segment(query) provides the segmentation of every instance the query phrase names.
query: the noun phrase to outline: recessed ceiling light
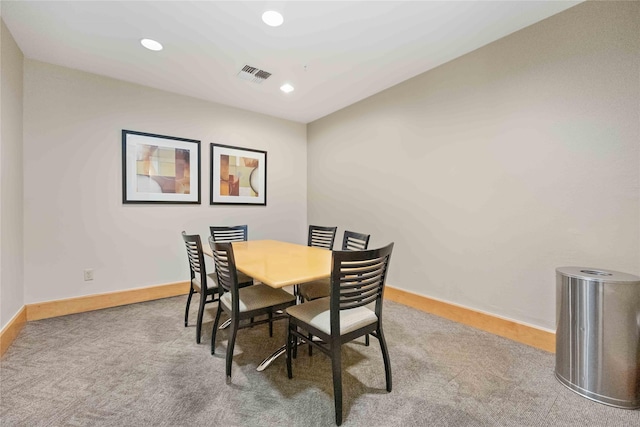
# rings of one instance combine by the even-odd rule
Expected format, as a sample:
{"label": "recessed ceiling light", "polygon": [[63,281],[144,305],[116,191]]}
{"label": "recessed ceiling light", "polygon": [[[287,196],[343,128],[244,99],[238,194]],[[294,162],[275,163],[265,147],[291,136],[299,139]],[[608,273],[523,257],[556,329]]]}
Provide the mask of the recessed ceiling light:
{"label": "recessed ceiling light", "polygon": [[263,22],[268,25],[273,27],[277,27],[283,24],[284,20],[282,15],[278,12],[274,11],[267,11],[263,13],[262,18]]}
{"label": "recessed ceiling light", "polygon": [[283,85],[280,88],[283,92],[288,93],[292,92],[294,89],[295,88],[291,85],[287,83]]}
{"label": "recessed ceiling light", "polygon": [[141,44],[146,48],[153,51],[159,51],[163,49],[163,48],[162,44],[154,40],[145,38],[140,41]]}

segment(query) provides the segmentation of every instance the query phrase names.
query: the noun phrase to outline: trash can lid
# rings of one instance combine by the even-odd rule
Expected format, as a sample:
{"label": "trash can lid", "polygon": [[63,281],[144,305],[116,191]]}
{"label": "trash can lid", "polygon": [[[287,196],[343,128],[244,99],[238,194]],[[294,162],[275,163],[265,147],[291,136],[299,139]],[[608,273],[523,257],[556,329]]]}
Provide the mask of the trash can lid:
{"label": "trash can lid", "polygon": [[556,272],[566,276],[582,279],[587,279],[595,281],[624,283],[633,282],[638,282],[640,285],[640,277],[627,273],[597,268],[581,267],[570,266],[568,267],[560,267],[556,269]]}

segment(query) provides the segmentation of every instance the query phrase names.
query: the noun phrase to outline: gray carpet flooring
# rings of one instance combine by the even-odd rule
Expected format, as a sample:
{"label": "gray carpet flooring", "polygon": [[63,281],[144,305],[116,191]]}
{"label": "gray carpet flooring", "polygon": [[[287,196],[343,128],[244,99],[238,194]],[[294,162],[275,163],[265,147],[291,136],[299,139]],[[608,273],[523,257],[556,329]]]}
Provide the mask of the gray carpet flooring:
{"label": "gray carpet flooring", "polygon": [[[232,384],[226,385],[224,367],[227,331],[218,334],[217,355],[210,356],[209,343],[215,304],[210,305],[205,320],[202,345],[195,342],[196,295],[187,329],[183,325],[184,296],[28,323],[0,362],[0,424],[4,426],[335,426],[330,360],[318,350],[309,358],[305,347],[293,363],[294,379],[287,379],[284,357],[262,372],[254,370],[261,360],[284,342],[286,326],[284,321],[275,325],[274,337],[269,339],[267,325],[239,331],[234,358]],[[383,364],[377,339],[365,348],[362,339],[343,347],[344,426],[640,426],[640,412],[614,408],[585,399],[562,386],[554,377],[554,355],[391,302],[385,302],[385,326],[393,372],[393,392],[386,393]]]}

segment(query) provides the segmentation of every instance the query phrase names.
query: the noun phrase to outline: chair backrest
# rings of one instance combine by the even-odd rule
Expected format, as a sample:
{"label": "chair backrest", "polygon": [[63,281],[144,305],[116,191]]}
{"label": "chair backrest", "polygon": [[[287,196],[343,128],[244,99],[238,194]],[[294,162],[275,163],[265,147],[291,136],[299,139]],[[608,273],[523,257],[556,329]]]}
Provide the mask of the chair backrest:
{"label": "chair backrest", "polygon": [[208,238],[213,254],[214,263],[218,280],[218,286],[222,288],[225,292],[232,292],[232,300],[234,305],[233,309],[238,310],[238,293],[237,272],[235,264],[235,259],[232,244],[231,242],[225,242],[221,243],[215,242],[213,236]]}
{"label": "chair backrest", "polygon": [[223,243],[225,242],[248,241],[248,225],[238,225],[236,226],[210,226],[210,232],[215,242],[219,242]]}
{"label": "chair backrest", "polygon": [[308,241],[308,246],[317,247],[332,250],[333,248],[337,227],[328,227],[311,225],[309,226]]}
{"label": "chair backrest", "polygon": [[331,311],[330,316],[332,335],[335,331],[339,335],[340,327],[340,318],[339,311],[360,307],[375,302],[375,313],[381,320],[382,312],[382,301],[388,268],[394,243],[391,243],[383,248],[363,251],[334,251],[332,255],[332,264],[330,305]]}
{"label": "chair backrest", "polygon": [[343,251],[354,251],[367,250],[370,237],[370,234],[364,234],[345,230],[343,239],[342,248]]}
{"label": "chair backrest", "polygon": [[190,265],[191,279],[197,278],[200,282],[205,291],[207,286],[206,275],[206,269],[200,236],[198,235],[187,235],[185,231],[182,231],[182,236],[185,243],[189,264]]}

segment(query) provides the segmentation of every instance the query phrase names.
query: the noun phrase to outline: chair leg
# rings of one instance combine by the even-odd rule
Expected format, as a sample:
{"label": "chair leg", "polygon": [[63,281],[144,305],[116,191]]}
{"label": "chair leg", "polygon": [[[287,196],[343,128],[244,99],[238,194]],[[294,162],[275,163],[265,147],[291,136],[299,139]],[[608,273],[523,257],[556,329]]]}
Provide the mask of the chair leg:
{"label": "chair leg", "polygon": [[211,340],[211,354],[214,355],[215,353],[215,343],[218,326],[222,310],[222,308],[219,302],[213,326]]}
{"label": "chair leg", "polygon": [[365,346],[369,346],[370,344],[369,334],[366,334],[365,337]]}
{"label": "chair leg", "polygon": [[273,337],[273,313],[271,312],[268,313],[269,323],[269,336],[272,337]]}
{"label": "chair leg", "polygon": [[292,345],[293,345],[293,358],[296,359],[297,357],[298,342],[298,338],[295,336],[293,336],[293,339],[294,341]]}
{"label": "chair leg", "polygon": [[341,347],[339,343],[332,343],[332,349],[331,355],[332,363],[333,385],[334,391],[334,399],[336,420],[336,424],[339,426],[342,422],[342,392],[341,369]]}
{"label": "chair leg", "polygon": [[392,389],[392,376],[389,355],[385,338],[383,333],[382,326],[380,326],[376,334],[379,340],[383,358],[385,369],[386,384],[387,386],[386,388],[389,393]]}
{"label": "chair leg", "polygon": [[200,296],[200,302],[199,306],[197,322],[196,327],[196,340],[197,344],[200,344],[201,340],[201,329],[204,310],[205,305],[206,301],[206,296],[201,293]]}
{"label": "chair leg", "polygon": [[190,304],[194,291],[193,287],[190,287],[190,291],[187,299],[185,311],[185,319],[184,324],[186,328],[188,325],[188,316],[189,312]]}
{"label": "chair leg", "polygon": [[227,382],[230,383],[231,381],[231,376],[233,353],[237,332],[239,328],[239,319],[235,315],[232,319],[231,326],[227,350],[226,363],[226,372]]}
{"label": "chair leg", "polygon": [[[299,340],[297,336],[295,336],[292,332],[291,337],[291,342],[292,352],[293,358],[291,359],[296,359],[297,357],[297,350],[299,342]],[[297,328],[298,327],[294,328],[297,329]]]}
{"label": "chair leg", "polygon": [[287,329],[286,352],[286,356],[287,374],[289,379],[293,378],[292,377],[292,353],[293,345],[295,337],[291,332],[291,324],[289,324]]}
{"label": "chair leg", "polygon": [[308,335],[309,343],[308,349],[308,353],[310,357],[312,356],[313,348],[312,344],[311,346],[311,341],[313,340],[313,336],[310,332]]}

